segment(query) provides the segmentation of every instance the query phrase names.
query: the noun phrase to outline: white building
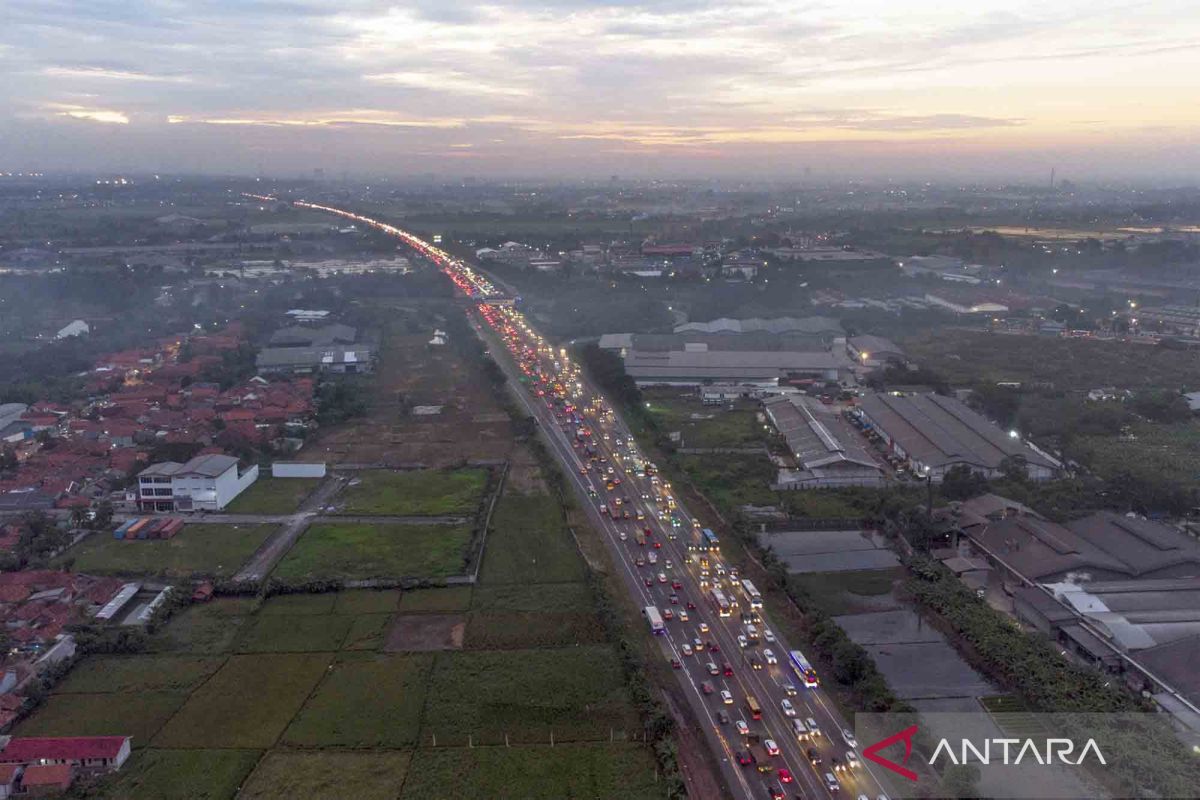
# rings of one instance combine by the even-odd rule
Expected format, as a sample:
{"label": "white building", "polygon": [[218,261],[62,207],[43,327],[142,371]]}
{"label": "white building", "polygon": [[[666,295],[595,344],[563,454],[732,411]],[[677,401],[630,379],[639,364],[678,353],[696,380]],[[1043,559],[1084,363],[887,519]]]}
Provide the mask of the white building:
{"label": "white building", "polygon": [[86,335],[90,332],[90,327],[85,321],[76,319],[58,331],[55,338],[60,340],[67,338]]}
{"label": "white building", "polygon": [[164,462],[152,465],[139,473],[138,507],[143,511],[220,511],[258,478],[258,465],[239,473],[237,459],[228,455],[210,454],[195,457],[186,463]]}

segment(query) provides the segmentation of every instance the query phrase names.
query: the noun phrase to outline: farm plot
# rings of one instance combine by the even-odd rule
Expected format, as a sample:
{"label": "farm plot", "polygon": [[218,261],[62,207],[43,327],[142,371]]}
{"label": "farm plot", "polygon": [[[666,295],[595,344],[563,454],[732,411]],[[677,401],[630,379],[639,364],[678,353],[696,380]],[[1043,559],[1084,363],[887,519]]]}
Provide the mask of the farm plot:
{"label": "farm plot", "polygon": [[72,671],[55,689],[55,694],[85,694],[127,692],[189,692],[214,673],[223,664],[225,657],[217,656],[92,656]]}
{"label": "farm plot", "polygon": [[149,749],[138,752],[131,760],[129,764],[103,786],[103,796],[125,800],[226,800],[233,797],[260,757],[259,750],[173,750]]}
{"label": "farm plot", "polygon": [[402,786],[411,756],[410,752],[273,751],[264,758],[238,795],[239,800],[275,800],[279,798],[303,798],[307,800],[342,800],[347,797],[356,800],[394,800]]}
{"label": "farm plot", "polygon": [[270,654],[233,656],[220,671],[189,697],[188,701],[155,738],[154,745],[161,747],[185,747],[263,748],[272,746],[324,673],[330,660],[329,653],[315,654]]}
{"label": "farm plot", "polygon": [[463,469],[399,471],[377,470],[365,471],[360,474],[357,484],[347,487],[338,501],[338,513],[352,515],[424,516],[473,515],[479,507],[487,484],[488,472],[480,467]]}
{"label": "farm plot", "polygon": [[473,797],[539,799],[582,798],[636,800],[662,797],[662,786],[656,780],[655,763],[648,749],[627,743],[606,744],[565,744],[552,747],[441,748],[416,750],[402,796],[403,800],[421,800],[434,797]]}
{"label": "farm plot", "polygon": [[204,654],[228,652],[241,629],[247,622],[253,609],[253,598],[221,598],[202,605],[193,606],[174,618],[169,625],[150,638],[150,650],[157,652],[199,653]]}
{"label": "farm plot", "polygon": [[362,653],[340,656],[284,734],[284,743],[306,747],[374,747],[399,748],[416,743],[419,723],[433,659],[432,655],[382,655]]}
{"label": "farm plot", "polygon": [[578,582],[584,579],[584,563],[563,521],[557,504],[548,495],[524,495],[506,492],[497,505],[483,558],[481,584]]}
{"label": "farm plot", "polygon": [[272,574],[273,578],[286,582],[294,581],[422,578],[435,579],[460,574],[464,571],[472,535],[469,526],[427,525],[381,525],[346,523],[314,525],[306,531]]}
{"label": "farm plot", "polygon": [[321,478],[283,478],[261,477],[225,507],[225,512],[235,514],[293,514],[320,482]]}
{"label": "farm plot", "polygon": [[241,653],[270,652],[326,652],[339,649],[352,625],[352,617],[331,615],[317,616],[294,616],[274,614],[258,616],[238,639],[236,650]]}
{"label": "farm plot", "polygon": [[237,571],[275,530],[274,525],[187,524],[174,538],[163,540],[117,540],[99,533],[91,535],[59,557],[55,562],[60,564],[73,558],[73,570],[100,575],[161,576],[169,578],[228,577]]}
{"label": "farm plot", "polygon": [[88,694],[53,694],[32,716],[21,722],[16,730],[16,736],[79,736],[132,735],[135,748],[145,746],[187,699],[185,693],[143,692],[138,694],[116,693]]}
{"label": "farm plot", "polygon": [[637,716],[630,705],[616,656],[607,646],[590,646],[565,649],[512,651],[450,652],[439,653],[432,674],[420,740],[425,745],[434,734],[439,744],[465,743],[469,734],[475,743],[504,743],[506,733],[512,743],[548,743],[552,733],[556,742],[607,740],[611,730],[630,731],[638,726]]}
{"label": "farm plot", "polygon": [[399,610],[403,613],[436,613],[466,611],[472,606],[472,586],[454,586],[450,587],[422,589],[403,592],[400,597]]}

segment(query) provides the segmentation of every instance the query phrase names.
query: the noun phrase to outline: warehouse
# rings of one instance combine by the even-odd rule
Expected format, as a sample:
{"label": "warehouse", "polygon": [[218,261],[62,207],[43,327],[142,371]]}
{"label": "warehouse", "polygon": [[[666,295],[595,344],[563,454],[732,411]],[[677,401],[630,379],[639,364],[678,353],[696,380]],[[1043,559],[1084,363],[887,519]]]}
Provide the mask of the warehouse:
{"label": "warehouse", "polygon": [[372,371],[374,354],[370,348],[362,345],[352,346],[310,347],[278,347],[261,349],[257,357],[256,364],[259,373],[311,374],[320,372],[341,373],[366,373]]}
{"label": "warehouse", "polygon": [[854,413],[864,428],[878,437],[892,456],[908,465],[916,475],[940,482],[949,469],[963,465],[989,478],[1001,476],[1004,464],[1014,459],[1023,460],[1029,479],[1042,480],[1054,477],[1058,465],[1046,456],[1024,443],[1016,436],[1006,433],[955,398],[930,393],[902,396],[880,393],[864,397]]}
{"label": "warehouse", "polygon": [[625,356],[625,372],[640,385],[698,385],[711,382],[740,383],[775,386],[782,381],[805,378],[836,381],[848,374],[849,358],[828,352],[756,351],[701,351],[628,351]]}
{"label": "warehouse", "polygon": [[779,396],[764,400],[762,405],[767,416],[784,438],[797,461],[798,470],[780,470],[778,489],[803,489],[848,486],[877,486],[883,483],[883,470],[858,441],[856,433],[824,406],[804,396]]}

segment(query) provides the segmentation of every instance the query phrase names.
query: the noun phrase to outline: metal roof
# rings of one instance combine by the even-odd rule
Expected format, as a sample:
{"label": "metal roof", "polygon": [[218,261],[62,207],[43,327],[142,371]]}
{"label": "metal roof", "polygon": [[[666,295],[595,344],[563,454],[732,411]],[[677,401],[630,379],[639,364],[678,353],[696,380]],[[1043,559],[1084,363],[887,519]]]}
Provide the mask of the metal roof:
{"label": "metal roof", "polygon": [[864,446],[842,430],[840,437],[832,427],[837,424],[837,417],[831,414],[821,414],[828,419],[821,420],[814,411],[812,399],[801,396],[780,396],[765,400],[763,404],[766,414],[785,439],[789,447],[804,469],[813,469],[838,465],[855,466],[881,473],[881,467],[867,452]]}

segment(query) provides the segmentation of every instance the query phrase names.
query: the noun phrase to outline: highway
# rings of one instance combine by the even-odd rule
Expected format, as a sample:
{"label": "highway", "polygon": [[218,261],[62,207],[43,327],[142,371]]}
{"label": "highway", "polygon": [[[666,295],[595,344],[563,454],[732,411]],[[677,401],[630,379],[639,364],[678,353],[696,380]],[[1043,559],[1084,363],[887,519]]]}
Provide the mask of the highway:
{"label": "highway", "polygon": [[[616,409],[581,373],[563,351],[552,348],[487,276],[451,255],[396,227],[346,210],[297,201],[295,205],[340,215],[396,236],[442,268],[464,294],[481,301],[471,321],[506,374],[526,410],[535,418],[596,529],[602,532],[620,572],[637,605],[672,612],[663,634],[656,637],[664,660],[671,660],[689,701],[706,734],[730,791],[737,797],[884,797],[881,785],[864,763],[849,767],[846,754],[854,749],[841,735],[847,725],[820,686],[808,687],[789,664],[789,646],[765,616],[755,627],[773,631],[774,641],[739,643],[746,622],[754,618],[747,594],[722,561],[720,551],[702,545],[701,523],[689,514],[641,453]],[[820,734],[798,737],[793,731],[793,719],[816,721]],[[713,588],[723,593],[730,607],[724,617],[715,606]],[[761,705],[761,719],[753,719],[748,705],[751,696]],[[778,747],[777,755],[768,755],[763,743],[770,738]],[[757,763],[739,764],[739,754],[753,753]],[[792,704],[795,716],[785,715],[784,700]],[[826,772],[836,777],[836,787],[827,785]],[[738,732],[737,722],[745,721],[748,734]],[[819,764],[810,763],[810,751],[820,756]],[[766,663],[769,649],[778,663]]]}

